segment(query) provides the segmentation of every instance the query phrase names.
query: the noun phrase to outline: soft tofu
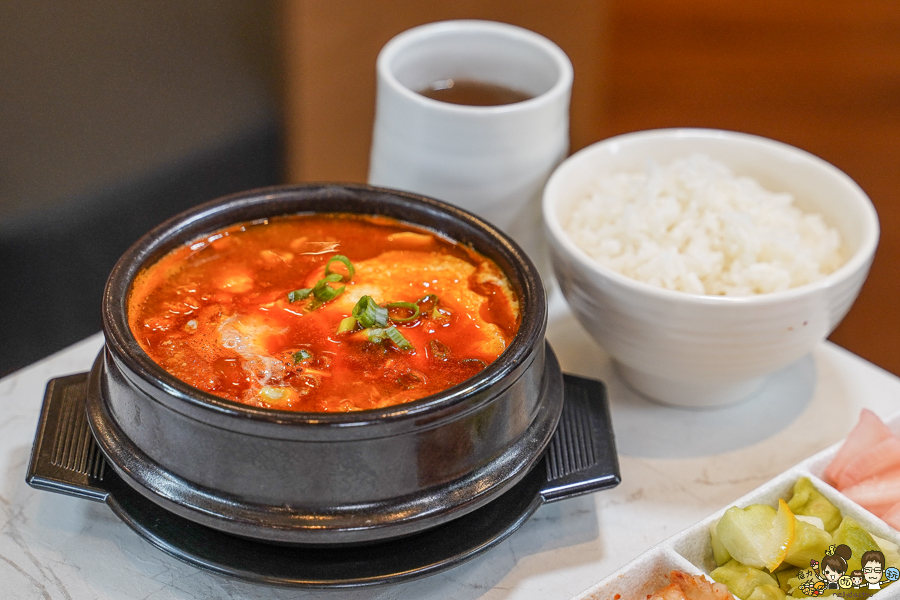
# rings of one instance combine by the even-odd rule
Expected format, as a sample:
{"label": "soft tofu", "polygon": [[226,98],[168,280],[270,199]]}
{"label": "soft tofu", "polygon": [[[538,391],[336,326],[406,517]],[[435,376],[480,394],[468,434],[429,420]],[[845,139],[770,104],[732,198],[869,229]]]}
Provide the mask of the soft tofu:
{"label": "soft tofu", "polygon": [[498,282],[503,279],[489,273],[483,273],[473,265],[455,256],[442,253],[402,250],[386,252],[374,258],[354,263],[356,271],[352,282],[346,284],[346,291],[330,304],[330,309],[349,314],[354,306],[362,296],[369,295],[380,305],[398,301],[413,302],[431,293],[440,297],[441,305],[471,321],[480,336],[485,349],[499,355],[507,346],[500,329],[495,325],[484,320],[481,311],[488,299],[471,289],[471,283],[486,280]]}

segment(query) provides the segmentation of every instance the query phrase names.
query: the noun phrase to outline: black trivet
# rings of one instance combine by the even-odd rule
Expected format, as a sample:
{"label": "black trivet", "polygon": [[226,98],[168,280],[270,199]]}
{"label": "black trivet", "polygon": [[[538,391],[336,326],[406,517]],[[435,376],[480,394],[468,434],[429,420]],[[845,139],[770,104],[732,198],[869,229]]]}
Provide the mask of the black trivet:
{"label": "black trivet", "polygon": [[200,525],[167,511],[129,487],[106,462],[92,436],[85,415],[87,373],[51,380],[46,393],[27,475],[27,483],[37,488],[107,503],[124,522],[153,545],[180,560],[206,570],[264,584],[315,588],[360,586],[405,581],[442,571],[469,559],[494,546],[518,529],[542,504],[617,486],[620,476],[605,387],[597,381],[565,374],[565,402],[559,425],[543,459],[518,484],[489,504],[440,526],[404,538],[362,546],[284,546],[240,538]]}

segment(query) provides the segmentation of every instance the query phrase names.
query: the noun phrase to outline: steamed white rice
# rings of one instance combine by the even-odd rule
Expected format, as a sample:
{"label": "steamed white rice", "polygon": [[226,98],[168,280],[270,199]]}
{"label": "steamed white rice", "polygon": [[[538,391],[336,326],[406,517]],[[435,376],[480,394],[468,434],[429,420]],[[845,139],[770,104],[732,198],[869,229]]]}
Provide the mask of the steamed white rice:
{"label": "steamed white rice", "polygon": [[735,176],[726,166],[704,155],[693,155],[665,166],[649,163],[645,172],[616,174],[598,179],[594,188],[578,201],[562,224],[577,246],[599,263],[629,277],[667,289],[707,295],[742,296],[775,292],[811,283],[838,269],[845,261],[840,235],[818,214],[805,213],[793,205],[792,194],[769,192],[751,177]]}

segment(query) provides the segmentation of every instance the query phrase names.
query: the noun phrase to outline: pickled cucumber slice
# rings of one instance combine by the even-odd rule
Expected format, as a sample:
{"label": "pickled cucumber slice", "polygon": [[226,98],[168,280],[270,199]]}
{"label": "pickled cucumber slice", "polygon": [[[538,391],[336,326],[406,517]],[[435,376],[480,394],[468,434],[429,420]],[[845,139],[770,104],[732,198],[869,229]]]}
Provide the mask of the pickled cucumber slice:
{"label": "pickled cucumber slice", "polygon": [[791,565],[802,568],[808,567],[811,560],[821,561],[827,552],[831,544],[835,543],[829,533],[815,526],[800,520],[795,520],[795,528],[793,542],[789,548],[784,560]]}
{"label": "pickled cucumber slice", "polygon": [[763,549],[773,522],[777,513],[772,507],[760,504],[755,504],[742,509],[733,506],[726,511],[716,527],[719,540],[733,558],[743,564],[757,568],[765,568],[765,562],[762,558]]}
{"label": "pickled cucumber slice", "polygon": [[871,536],[877,544],[884,555],[886,564],[885,567],[893,567],[900,568],[900,546],[870,533]]}
{"label": "pickled cucumber slice", "polygon": [[759,586],[770,585],[777,588],[777,582],[774,577],[758,569],[742,564],[734,559],[724,565],[713,570],[710,575],[714,580],[727,586],[730,592],[741,600],[749,600],[754,590]]}
{"label": "pickled cucumber slice", "polygon": [[850,547],[852,554],[849,560],[847,560],[848,567],[847,573],[861,569],[861,558],[863,553],[870,550],[880,550],[879,546],[868,532],[857,522],[852,517],[846,516],[841,522],[834,534],[833,541],[833,545],[845,544]]}
{"label": "pickled cucumber slice", "polygon": [[715,528],[718,540],[731,557],[748,566],[773,570],[785,559],[794,540],[795,522],[794,516],[784,501],[779,499],[779,507],[777,512],[769,506],[758,504],[741,509],[734,507],[728,509]]}
{"label": "pickled cucumber slice", "polygon": [[[799,569],[795,575],[786,582],[788,589],[787,593],[797,597],[805,597],[805,594],[796,593],[796,590],[806,583],[819,581],[815,574],[813,569],[809,568]],[[824,582],[821,586],[824,587]]]}
{"label": "pickled cucumber slice", "polygon": [[709,528],[711,546],[715,562],[717,566],[722,566],[733,558],[728,551],[720,541],[716,528],[718,521],[711,524]]}
{"label": "pickled cucumber slice", "polygon": [[808,477],[801,477],[794,485],[792,498],[787,503],[793,514],[817,517],[822,519],[826,531],[832,534],[841,522],[841,512],[828,499],[815,489]]}
{"label": "pickled cucumber slice", "polygon": [[766,584],[764,585],[760,585],[755,588],[748,598],[748,600],[784,600],[787,594],[778,585]]}
{"label": "pickled cucumber slice", "polygon": [[788,594],[792,591],[792,586],[789,584],[789,580],[797,578],[798,574],[801,570],[801,568],[792,566],[787,566],[789,563],[783,563],[779,569],[779,570],[772,574],[776,579],[781,590]]}
{"label": "pickled cucumber slice", "polygon": [[824,531],[825,527],[823,522],[821,518],[805,515],[797,515],[795,512],[795,519],[805,522],[818,528]]}

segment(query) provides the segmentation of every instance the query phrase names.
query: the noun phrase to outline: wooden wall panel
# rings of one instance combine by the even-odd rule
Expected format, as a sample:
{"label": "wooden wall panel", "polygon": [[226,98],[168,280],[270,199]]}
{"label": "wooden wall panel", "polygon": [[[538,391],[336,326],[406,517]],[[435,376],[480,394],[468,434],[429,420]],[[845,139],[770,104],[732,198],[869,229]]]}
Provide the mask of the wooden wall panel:
{"label": "wooden wall panel", "polygon": [[883,233],[872,272],[855,306],[830,339],[896,374],[900,374],[900,321],[896,298],[900,297],[900,154],[900,3],[895,0],[861,0],[849,3],[832,0],[757,1],[723,0],[613,0],[610,11],[606,135],[659,127],[686,126],[716,127],[759,134],[801,147],[831,162],[853,177],[871,197],[878,211]]}
{"label": "wooden wall panel", "polygon": [[288,172],[290,180],[365,180],[374,108],[374,63],[378,51],[394,34],[421,23],[450,18],[484,18],[514,23],[545,34],[563,47],[573,60],[576,74],[572,113],[572,150],[610,135],[644,129],[679,126],[715,127],[759,134],[799,146],[830,161],[853,177],[873,199],[882,223],[882,238],[872,272],[855,307],[830,339],[896,374],[900,374],[900,318],[895,307],[900,288],[897,266],[900,262],[900,3],[895,0],[861,0],[851,3],[834,0],[757,0],[598,0],[565,2],[460,0],[451,4],[396,0],[329,2],[322,0],[283,0],[282,38],[285,43],[285,105]]}
{"label": "wooden wall panel", "polygon": [[474,18],[508,22],[541,33],[561,46],[572,60],[576,75],[572,107],[572,148],[577,149],[599,138],[602,85],[601,47],[604,3],[599,0],[582,0],[557,4],[536,0],[457,0],[451,3],[422,2],[418,0],[377,0],[330,2],[326,0],[284,0],[281,37],[284,45],[286,148],[287,176],[290,181],[332,180],[366,181],[375,101],[375,61],[380,48],[395,35],[419,24],[447,19]]}

